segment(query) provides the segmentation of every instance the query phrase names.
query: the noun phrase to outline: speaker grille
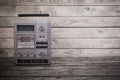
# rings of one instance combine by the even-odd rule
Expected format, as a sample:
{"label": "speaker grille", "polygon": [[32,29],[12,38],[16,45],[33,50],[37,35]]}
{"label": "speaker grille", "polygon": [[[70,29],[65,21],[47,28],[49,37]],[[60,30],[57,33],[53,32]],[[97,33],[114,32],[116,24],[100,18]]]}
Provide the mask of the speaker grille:
{"label": "speaker grille", "polygon": [[35,60],[31,59],[28,60],[24,59],[19,59],[18,61],[17,59],[17,64],[48,64],[49,63],[48,60],[43,59],[45,60],[41,60],[37,59],[38,60],[34,59]]}

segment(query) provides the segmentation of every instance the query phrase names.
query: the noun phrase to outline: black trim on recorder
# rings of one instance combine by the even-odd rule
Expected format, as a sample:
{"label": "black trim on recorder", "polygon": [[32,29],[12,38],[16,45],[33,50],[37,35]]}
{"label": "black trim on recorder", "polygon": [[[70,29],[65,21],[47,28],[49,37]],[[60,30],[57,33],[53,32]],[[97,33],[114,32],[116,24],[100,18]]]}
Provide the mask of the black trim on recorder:
{"label": "black trim on recorder", "polygon": [[36,46],[36,48],[47,48],[47,46]]}
{"label": "black trim on recorder", "polygon": [[27,64],[26,63],[31,64],[35,63],[33,64],[41,63],[48,64],[50,62],[46,59],[40,59],[42,60],[36,59],[27,59],[29,60],[25,59],[18,59],[17,62],[19,64],[25,64],[23,63]]}
{"label": "black trim on recorder", "polygon": [[18,14],[18,17],[49,17],[49,14]]}
{"label": "black trim on recorder", "polygon": [[47,42],[36,42],[36,44],[47,44]]}

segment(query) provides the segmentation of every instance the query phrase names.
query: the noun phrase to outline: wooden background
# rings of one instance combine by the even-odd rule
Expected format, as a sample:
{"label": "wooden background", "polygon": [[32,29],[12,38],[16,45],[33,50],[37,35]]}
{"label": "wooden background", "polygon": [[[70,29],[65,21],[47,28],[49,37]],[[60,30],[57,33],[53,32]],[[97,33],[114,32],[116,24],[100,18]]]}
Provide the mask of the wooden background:
{"label": "wooden background", "polygon": [[[0,58],[0,80],[120,80],[120,0],[0,0]],[[14,63],[13,56],[14,58],[13,47],[13,41],[14,43],[13,37],[14,33],[13,32],[13,26],[15,21],[18,20],[17,15],[21,13],[35,13],[37,14],[42,13],[46,13],[50,14],[51,18],[52,26],[52,49],[51,53],[52,57],[52,64],[49,66],[15,66]],[[21,18],[21,20],[27,20],[27,18]],[[38,18],[30,18],[31,20],[34,19],[40,19]]]}

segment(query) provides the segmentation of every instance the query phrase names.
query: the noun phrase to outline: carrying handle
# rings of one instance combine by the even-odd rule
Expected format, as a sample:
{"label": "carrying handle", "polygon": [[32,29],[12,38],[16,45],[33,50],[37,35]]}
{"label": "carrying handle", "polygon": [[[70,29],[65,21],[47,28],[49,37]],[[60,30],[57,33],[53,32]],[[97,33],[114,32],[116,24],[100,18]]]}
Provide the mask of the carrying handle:
{"label": "carrying handle", "polygon": [[18,17],[49,17],[49,14],[18,14]]}

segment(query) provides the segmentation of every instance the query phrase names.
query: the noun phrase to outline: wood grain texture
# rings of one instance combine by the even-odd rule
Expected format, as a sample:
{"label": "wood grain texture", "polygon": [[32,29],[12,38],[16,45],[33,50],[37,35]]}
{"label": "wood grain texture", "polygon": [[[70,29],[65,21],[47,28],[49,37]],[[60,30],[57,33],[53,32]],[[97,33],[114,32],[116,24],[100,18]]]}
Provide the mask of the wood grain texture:
{"label": "wood grain texture", "polygon": [[[57,50],[57,48],[61,49],[65,48],[65,49],[69,48],[67,49],[71,48],[69,49],[74,48],[79,48],[77,49],[82,48],[90,48],[88,49],[100,48],[105,49],[103,48],[108,48],[112,49],[113,48],[117,49],[120,48],[119,42],[120,44],[120,39],[52,39],[52,43],[51,41],[52,45],[52,48],[56,48]],[[1,39],[0,40],[0,48],[13,48],[14,47],[13,44],[13,38],[3,39],[5,38]]]}
{"label": "wood grain texture", "polygon": [[[92,27],[97,28],[106,28],[104,27],[108,28],[113,27],[113,28],[120,27],[120,17],[52,17],[50,18],[52,26],[53,27],[62,27],[60,28],[69,27],[73,27],[73,28],[77,27],[81,28],[81,27],[85,28],[83,27],[87,28],[89,27],[90,28],[94,28]],[[33,18],[35,17],[29,18],[24,18],[10,17],[0,17],[0,27],[12,27],[14,26],[14,22],[18,20],[34,20],[47,19],[45,18]]]}
{"label": "wood grain texture", "polygon": [[52,48],[119,48],[120,46],[119,44],[120,40],[120,39],[54,39],[52,43]]}
{"label": "wood grain texture", "polygon": [[87,17],[103,16],[108,17],[113,16],[115,17],[120,16],[120,6],[34,6],[30,5],[32,6],[1,6],[0,8],[0,12],[1,10],[0,16],[17,16],[19,14],[35,14],[46,13],[51,15],[49,16],[56,17],[81,17],[79,16],[84,17],[85,17],[89,16]]}
{"label": "wood grain texture", "polygon": [[[12,58],[0,58],[0,78],[1,80],[8,79],[9,80],[14,79],[18,79],[16,80],[22,79],[19,77],[23,77],[21,78],[27,80],[32,79],[41,79],[35,77],[41,77],[42,79],[46,79],[50,77],[51,80],[55,79],[54,78],[58,80],[60,79],[61,80],[68,79],[70,78],[72,80],[81,79],[90,80],[97,80],[101,79],[104,80],[109,80],[113,79],[118,80],[120,79],[119,77],[120,73],[119,68],[120,70],[119,62],[112,62],[110,61],[109,63],[105,61],[106,57],[104,58],[99,58],[95,57],[97,58],[87,58],[84,60],[79,58],[79,61],[76,57],[77,60],[72,59],[68,59],[67,64],[66,61],[67,60],[66,58],[62,59],[59,60],[60,59],[56,58],[57,60],[53,59],[53,61],[52,65],[48,66],[15,66],[14,63],[14,59]],[[111,60],[110,57],[107,61],[116,59],[112,57],[111,56]],[[102,63],[96,61],[103,60]],[[60,65],[60,63],[64,63],[64,65]],[[6,64],[6,62],[10,64],[11,65]],[[94,60],[95,62],[92,61]],[[84,61],[81,61],[82,60]],[[4,65],[1,65],[2,64]],[[33,77],[35,78],[32,78]]]}
{"label": "wood grain texture", "polygon": [[[0,80],[120,80],[120,25],[120,0],[0,0]],[[29,13],[32,14],[49,13],[52,26],[52,40],[51,61],[51,65],[47,66],[16,66],[14,63],[14,47],[13,49],[14,39],[13,41],[14,35],[13,30],[14,22],[18,20],[33,20],[48,19],[46,18],[34,18],[36,17],[28,18],[17,18],[17,15],[21,13],[25,13],[25,14]]]}
{"label": "wood grain texture", "polygon": [[0,48],[0,57],[13,57],[14,55],[13,49],[4,49]]}
{"label": "wood grain texture", "polygon": [[[52,49],[51,52],[51,56],[54,58],[74,58],[89,57],[116,57],[120,56],[119,51],[120,53],[120,49]],[[5,48],[7,49],[3,48],[1,49],[0,50],[0,57],[14,57],[14,52],[12,48],[11,49],[9,48]]]}
{"label": "wood grain texture", "polygon": [[[80,38],[84,39],[89,38],[108,38],[106,39],[113,38],[120,38],[120,28],[52,28],[52,33],[51,31],[52,35],[51,36],[54,40],[54,38],[57,39],[75,39],[73,38],[77,39],[81,39]],[[14,33],[13,28],[0,28],[0,38],[13,38],[14,37]]]}
{"label": "wood grain texture", "polygon": [[[14,59],[12,58],[0,58],[0,66],[1,64],[0,69],[1,69],[0,74],[0,78],[4,76],[5,77],[74,77],[74,78],[82,76],[83,77],[100,77],[98,78],[103,77],[101,78],[106,77],[109,79],[108,77],[114,77],[116,79],[120,79],[118,78],[120,74],[119,67],[119,62],[110,62],[112,61],[106,63],[106,60],[103,59],[106,59],[106,57],[104,58],[99,58],[95,57],[97,58],[84,58],[80,59],[80,58],[73,59],[69,58],[71,59],[65,59],[67,58],[61,59],[57,58],[55,59],[51,59],[53,60],[51,65],[49,66],[15,66],[14,61]],[[107,60],[107,61],[117,59],[112,57],[111,58],[107,58]],[[103,60],[102,63],[100,62],[96,62],[99,61],[100,61]],[[11,65],[9,65],[5,63],[9,63]],[[59,64],[62,63],[62,65]],[[8,69],[5,69],[6,68]]]}
{"label": "wood grain texture", "polygon": [[14,47],[13,44],[13,38],[11,39],[0,39],[0,48],[13,48]]}
{"label": "wood grain texture", "polygon": [[[36,77],[40,76],[38,77],[57,77],[55,76],[64,77],[62,76],[67,77],[78,77],[83,76],[90,77],[90,76],[94,77],[99,76],[104,77],[102,76],[107,77],[116,77],[118,76],[119,78],[119,71],[120,65],[119,67],[119,62],[107,62],[105,61],[107,60],[103,60],[104,59],[106,59],[106,57],[104,58],[99,58],[95,57],[97,58],[88,58],[84,59],[86,58],[79,59],[81,58],[77,59],[76,57],[76,60],[72,59],[68,59],[64,58],[65,59],[61,59],[55,58],[57,59],[52,59],[52,64],[49,66],[15,66],[14,61],[14,59],[12,58],[0,58],[0,65],[1,65],[0,67],[1,71],[0,69],[0,74],[1,78],[3,76],[9,77],[7,76],[16,77],[14,76],[19,77],[28,77],[32,76]],[[107,61],[111,60],[112,60],[116,59],[112,57],[110,57],[114,59],[111,59],[109,57]],[[97,62],[97,61],[101,61],[102,59],[103,61],[102,60],[102,64],[101,62]],[[9,63],[11,65],[9,65],[5,63]],[[93,61],[94,59],[94,63]],[[60,65],[61,64],[63,65]],[[5,69],[6,68],[8,69]]]}
{"label": "wood grain texture", "polygon": [[1,10],[0,15],[1,16],[8,16],[6,15],[11,16],[15,15],[16,9],[15,11],[16,7],[14,6],[0,6],[0,12]]}
{"label": "wood grain texture", "polygon": [[41,5],[39,6],[48,5],[52,5],[50,6],[55,5],[66,5],[64,6],[72,5],[70,6],[74,5],[120,5],[119,2],[120,4],[120,1],[118,0],[1,0],[1,5],[0,3],[1,7],[3,5],[29,5],[30,7],[31,3],[33,5]]}
{"label": "wood grain texture", "polygon": [[10,3],[11,5],[10,0],[0,0],[0,6],[10,5]]}
{"label": "wood grain texture", "polygon": [[87,29],[83,28],[53,28],[52,31],[52,38],[56,38],[61,39],[59,38],[68,39],[79,39],[77,38],[81,39],[80,38],[84,39],[85,38],[119,38],[120,36],[120,28],[85,28]]}
{"label": "wood grain texture", "polygon": [[68,16],[66,17],[71,16],[69,17],[74,16],[78,17],[81,16],[119,16],[120,15],[119,11],[120,7],[118,6],[41,6],[43,7],[39,6],[37,6],[36,5],[35,10],[37,13],[43,12],[44,13],[49,13],[51,17],[52,16],[62,16],[60,17],[64,16]]}
{"label": "wood grain texture", "polygon": [[[60,65],[62,64],[58,65],[60,64],[54,65],[57,63],[52,64],[49,66],[15,66],[15,64],[12,64],[15,62],[12,62],[11,65],[7,65],[5,64],[0,66],[0,71],[7,71],[5,70],[10,71],[14,71],[18,70],[16,71],[23,70],[34,70],[32,69],[36,70],[40,69],[38,70],[51,70],[66,69],[72,69],[76,70],[74,69],[81,70],[109,70],[107,71],[112,70],[120,70],[120,66],[115,64],[112,64],[112,62],[106,63],[93,63],[89,62],[91,63],[86,62],[88,63],[84,63],[82,62],[81,64],[77,65]],[[56,61],[51,61],[54,62]],[[3,64],[2,62],[1,64]]]}
{"label": "wood grain texture", "polygon": [[64,69],[50,70],[38,70],[40,69],[36,70],[32,69],[34,70],[20,70],[16,71],[18,70],[14,71],[0,71],[0,76],[4,76],[5,77],[9,76],[13,77],[17,76],[22,77],[37,76],[39,76],[44,77],[42,76],[46,77],[49,76],[47,77],[53,76],[51,77],[55,76],[53,77],[58,76],[69,76],[67,77],[74,76],[110,76],[108,77],[113,76],[120,76],[120,71],[118,70],[109,70],[111,71],[105,70],[80,70],[68,69]]}
{"label": "wood grain texture", "polygon": [[12,37],[13,38],[14,37],[14,33],[13,28],[0,28],[0,38],[7,38],[7,37],[11,38]]}
{"label": "wood grain texture", "polygon": [[[93,67],[95,65],[108,66],[106,65],[113,66],[111,65],[115,66],[119,66],[120,62],[120,60],[119,56],[117,57],[118,56],[112,57],[107,57],[109,56],[105,57],[82,57],[76,58],[78,57],[74,58],[68,58],[70,57],[66,58],[59,57],[53,58],[51,58],[51,65],[49,66],[48,64],[48,67],[53,66],[79,66],[86,65],[84,66],[92,65],[93,63]],[[4,65],[9,66],[15,66],[14,59],[13,57],[0,57],[1,61],[0,62],[0,66],[6,66]]]}
{"label": "wood grain texture", "polygon": [[0,79],[3,80],[119,80],[120,78],[120,77],[107,77],[101,76],[103,77],[1,77]]}

